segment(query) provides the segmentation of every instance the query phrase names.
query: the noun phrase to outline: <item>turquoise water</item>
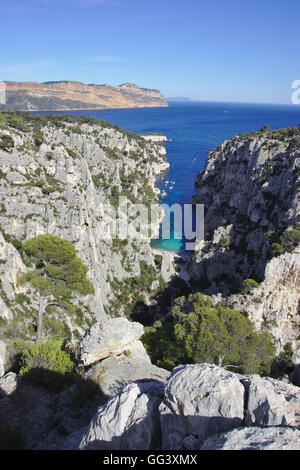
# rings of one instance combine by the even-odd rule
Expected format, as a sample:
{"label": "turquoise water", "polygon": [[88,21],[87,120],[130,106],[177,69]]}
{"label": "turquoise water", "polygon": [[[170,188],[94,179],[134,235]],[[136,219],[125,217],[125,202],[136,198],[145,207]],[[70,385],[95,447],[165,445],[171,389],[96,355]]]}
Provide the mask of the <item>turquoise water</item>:
{"label": "turquoise water", "polygon": [[[167,136],[172,141],[166,143],[167,157],[171,168],[161,175],[156,184],[159,189],[166,191],[167,196],[161,199],[162,203],[172,205],[173,203],[188,204],[195,191],[194,183],[196,175],[204,169],[208,151],[224,140],[230,138],[236,134],[257,130],[267,123],[274,129],[283,127],[296,126],[300,123],[300,106],[251,104],[190,102],[172,103],[166,108],[119,109],[82,111],[71,112],[75,116],[88,115],[100,120],[106,120],[126,129],[137,133],[160,132]],[[173,238],[169,240],[158,239],[151,242],[154,248],[176,251],[184,250],[184,241],[181,234],[173,230]],[[60,113],[59,114],[70,114],[70,112]]]}

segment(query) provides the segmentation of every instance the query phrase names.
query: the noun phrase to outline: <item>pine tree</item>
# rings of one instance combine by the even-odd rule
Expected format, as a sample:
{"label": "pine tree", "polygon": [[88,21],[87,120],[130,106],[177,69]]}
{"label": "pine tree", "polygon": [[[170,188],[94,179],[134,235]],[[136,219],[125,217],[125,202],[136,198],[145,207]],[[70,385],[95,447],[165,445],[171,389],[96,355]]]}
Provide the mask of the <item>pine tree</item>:
{"label": "pine tree", "polygon": [[93,293],[94,290],[91,282],[86,276],[88,269],[82,262],[78,256],[75,248],[72,243],[57,236],[49,235],[40,235],[26,241],[23,246],[24,252],[33,266],[23,277],[23,282],[29,282],[32,287],[39,292],[39,305],[36,334],[36,343],[40,341],[42,333],[42,323],[46,307],[52,305],[57,305],[64,309],[68,303],[73,292],[77,292],[86,295]]}

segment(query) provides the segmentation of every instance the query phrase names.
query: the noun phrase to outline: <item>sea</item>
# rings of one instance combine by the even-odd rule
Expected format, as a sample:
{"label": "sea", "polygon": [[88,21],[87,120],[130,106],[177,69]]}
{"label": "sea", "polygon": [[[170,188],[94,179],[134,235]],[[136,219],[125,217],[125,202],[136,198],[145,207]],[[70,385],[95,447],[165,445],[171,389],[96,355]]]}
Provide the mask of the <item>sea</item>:
{"label": "sea", "polygon": [[[176,203],[182,205],[189,204],[195,191],[195,176],[205,168],[208,151],[223,141],[229,139],[234,135],[259,129],[265,125],[270,125],[274,129],[300,125],[300,105],[247,104],[243,103],[199,102],[194,101],[176,102],[172,101],[167,108],[149,108],[115,109],[56,112],[53,114],[73,114],[74,116],[87,115],[99,120],[107,120],[127,130],[140,134],[151,133],[161,133],[169,139],[165,144],[170,168],[161,175],[155,184],[165,196],[160,196],[161,202],[170,206]],[[185,250],[185,240],[183,235],[175,229],[171,221],[171,239],[165,239],[161,236],[157,239],[152,240],[153,248],[178,252]]]}

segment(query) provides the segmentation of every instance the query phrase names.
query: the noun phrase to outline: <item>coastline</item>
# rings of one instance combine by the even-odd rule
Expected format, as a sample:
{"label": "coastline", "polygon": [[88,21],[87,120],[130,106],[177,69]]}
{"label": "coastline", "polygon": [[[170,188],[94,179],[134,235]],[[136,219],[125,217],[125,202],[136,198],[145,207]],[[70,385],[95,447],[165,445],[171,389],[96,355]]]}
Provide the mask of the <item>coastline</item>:
{"label": "coastline", "polygon": [[49,109],[32,110],[26,109],[0,109],[0,113],[2,111],[14,111],[12,112],[19,111],[24,112],[37,113],[37,114],[41,112],[48,113],[52,113],[66,111],[64,112],[79,111],[86,111],[90,112],[93,111],[114,110],[118,110],[125,109],[123,110],[132,109],[148,109],[163,108],[167,108],[169,107],[168,103],[167,105],[153,106],[144,106],[146,105],[141,106],[119,107],[115,107],[93,108],[73,108],[49,110]]}

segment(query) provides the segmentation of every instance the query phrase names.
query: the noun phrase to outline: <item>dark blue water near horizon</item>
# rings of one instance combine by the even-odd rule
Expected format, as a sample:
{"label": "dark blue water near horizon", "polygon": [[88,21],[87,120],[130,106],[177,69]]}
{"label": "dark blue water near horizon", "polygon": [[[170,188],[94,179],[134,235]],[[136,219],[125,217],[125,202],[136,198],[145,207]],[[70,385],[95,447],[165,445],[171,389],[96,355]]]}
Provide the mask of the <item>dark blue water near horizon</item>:
{"label": "dark blue water near horizon", "polygon": [[[264,125],[269,124],[273,129],[296,126],[300,123],[300,105],[282,105],[198,102],[171,102],[167,108],[149,108],[115,109],[58,112],[54,114],[88,115],[96,119],[109,121],[127,130],[141,134],[149,132],[158,132],[167,136],[171,141],[166,143],[167,157],[171,167],[159,178],[156,185],[160,189],[166,191],[167,197],[161,198],[162,202],[170,205],[174,203],[185,204],[189,203],[195,191],[194,183],[197,174],[204,169],[208,151],[223,141],[230,138],[234,135],[259,129]],[[175,251],[181,248],[182,244],[181,240],[158,240],[153,243],[153,247]]]}

